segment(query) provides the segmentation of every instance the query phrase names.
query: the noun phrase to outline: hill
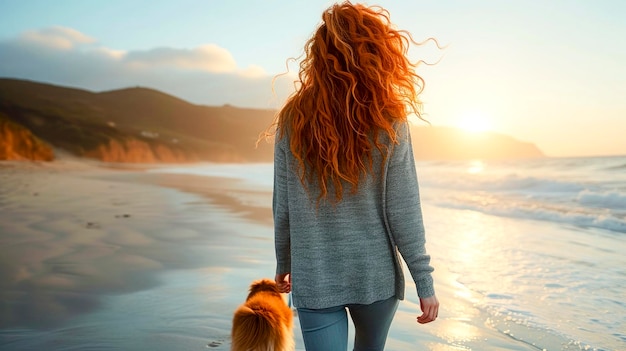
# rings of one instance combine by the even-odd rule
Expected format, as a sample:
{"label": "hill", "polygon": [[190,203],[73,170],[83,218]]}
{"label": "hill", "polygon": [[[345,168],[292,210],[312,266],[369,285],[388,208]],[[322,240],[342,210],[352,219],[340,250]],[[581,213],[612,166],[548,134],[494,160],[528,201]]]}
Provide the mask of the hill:
{"label": "hill", "polygon": [[3,117],[28,130],[39,139],[55,148],[66,150],[75,155],[116,162],[189,162],[202,160],[225,161],[258,161],[272,159],[272,150],[269,145],[260,144],[258,149],[254,147],[259,134],[269,125],[275,112],[270,110],[234,108],[229,106],[213,107],[194,105],[158,91],[140,87],[99,93],[21,80],[0,79],[0,113]]}
{"label": "hill", "polygon": [[[28,159],[51,160],[55,149],[60,149],[81,157],[88,157],[110,162],[191,162],[200,161],[255,162],[272,161],[273,146],[264,142],[255,147],[259,134],[269,126],[275,114],[275,110],[239,108],[227,105],[218,107],[196,105],[152,89],[138,87],[97,93],[89,91],[15,79],[0,79],[0,159]],[[416,159],[508,158],[523,157],[539,157],[544,155],[534,145],[517,141],[509,137],[493,133],[472,137],[452,128],[432,127],[417,127],[412,130]]]}
{"label": "hill", "polygon": [[493,132],[468,132],[457,128],[445,127],[414,127],[411,132],[414,143],[414,154],[416,159],[427,160],[455,160],[478,159],[512,159],[546,157],[535,144],[519,141],[509,136]]}

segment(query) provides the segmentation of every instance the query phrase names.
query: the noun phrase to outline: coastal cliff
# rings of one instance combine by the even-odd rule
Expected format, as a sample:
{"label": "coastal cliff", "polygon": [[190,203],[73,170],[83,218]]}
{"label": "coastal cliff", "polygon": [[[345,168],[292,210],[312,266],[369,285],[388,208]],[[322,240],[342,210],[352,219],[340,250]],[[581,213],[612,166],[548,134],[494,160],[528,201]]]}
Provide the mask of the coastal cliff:
{"label": "coastal cliff", "polygon": [[23,160],[50,161],[54,159],[54,153],[52,148],[47,144],[35,136],[27,129],[17,124],[10,121],[0,113],[0,160]]}
{"label": "coastal cliff", "polygon": [[173,163],[190,162],[194,160],[191,155],[186,155],[182,152],[178,150],[174,150],[164,145],[159,144],[153,145],[143,141],[134,139],[120,141],[116,140],[110,140],[106,143],[98,145],[96,149],[85,152],[82,156],[97,159],[106,162],[137,163]]}

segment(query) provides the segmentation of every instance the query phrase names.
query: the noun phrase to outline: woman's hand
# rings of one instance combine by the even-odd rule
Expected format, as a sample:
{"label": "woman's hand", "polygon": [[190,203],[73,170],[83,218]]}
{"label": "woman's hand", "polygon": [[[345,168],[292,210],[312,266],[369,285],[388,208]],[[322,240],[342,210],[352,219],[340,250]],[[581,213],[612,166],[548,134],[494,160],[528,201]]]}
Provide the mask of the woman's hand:
{"label": "woman's hand", "polygon": [[275,279],[279,292],[284,293],[289,293],[291,290],[291,278],[290,273],[283,273],[275,275]]}
{"label": "woman's hand", "polygon": [[435,320],[438,316],[439,303],[435,295],[425,298],[420,298],[420,308],[422,312],[421,316],[417,317],[417,323],[423,324],[431,322]]}

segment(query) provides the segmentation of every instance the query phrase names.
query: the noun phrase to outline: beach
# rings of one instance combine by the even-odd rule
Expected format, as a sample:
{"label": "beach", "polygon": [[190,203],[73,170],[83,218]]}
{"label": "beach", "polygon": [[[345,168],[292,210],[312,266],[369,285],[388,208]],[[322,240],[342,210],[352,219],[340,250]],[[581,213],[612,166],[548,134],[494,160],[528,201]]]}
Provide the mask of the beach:
{"label": "beach", "polygon": [[[1,162],[0,171],[0,350],[52,349],[57,350],[228,350],[232,312],[244,301],[250,282],[264,277],[273,278],[275,267],[271,210],[271,164],[166,166],[152,166],[104,164],[71,158],[50,163]],[[518,219],[478,211],[467,206],[445,206],[441,188],[429,181],[438,177],[425,172],[422,202],[427,231],[427,248],[432,257],[436,292],[442,306],[438,320],[425,326],[416,323],[420,305],[407,269],[406,296],[394,320],[387,344],[387,350],[626,350],[624,301],[614,296],[624,296],[622,240],[602,229],[585,230],[553,221]],[[614,289],[606,295],[599,294],[607,304],[591,302],[594,312],[587,315],[577,298],[591,292],[577,278],[594,279],[593,289]],[[584,271],[570,265],[569,248],[574,247],[581,266],[591,267]],[[304,350],[296,316],[296,349]],[[603,322],[592,324],[571,318],[595,318]],[[609,273],[607,278],[596,279],[597,272]],[[602,250],[603,260],[593,259]],[[553,312],[568,309],[558,316]]]}

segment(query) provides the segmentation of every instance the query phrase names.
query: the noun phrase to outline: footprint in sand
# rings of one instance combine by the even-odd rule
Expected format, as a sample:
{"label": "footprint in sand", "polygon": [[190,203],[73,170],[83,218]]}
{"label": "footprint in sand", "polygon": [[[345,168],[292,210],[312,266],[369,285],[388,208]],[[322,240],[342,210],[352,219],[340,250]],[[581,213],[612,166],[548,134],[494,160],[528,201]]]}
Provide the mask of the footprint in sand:
{"label": "footprint in sand", "polygon": [[207,344],[207,348],[213,348],[221,346],[223,344],[223,340],[216,340],[218,341],[213,341]]}
{"label": "footprint in sand", "polygon": [[99,224],[95,222],[87,222],[86,224],[86,228],[89,229],[98,229],[100,228],[100,224]]}

